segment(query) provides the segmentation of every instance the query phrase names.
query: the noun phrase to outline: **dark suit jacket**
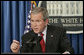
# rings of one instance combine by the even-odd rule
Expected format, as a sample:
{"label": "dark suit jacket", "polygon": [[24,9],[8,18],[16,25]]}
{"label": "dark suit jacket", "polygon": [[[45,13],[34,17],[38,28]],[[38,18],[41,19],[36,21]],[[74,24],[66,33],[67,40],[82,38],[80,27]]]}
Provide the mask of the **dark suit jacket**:
{"label": "dark suit jacket", "polygon": [[[62,53],[66,51],[68,51],[73,54],[74,52],[72,47],[71,46],[70,42],[67,37],[66,35],[66,31],[62,28],[53,26],[48,26],[47,29],[46,42],[46,47],[45,47],[46,49],[46,53]],[[21,53],[41,53],[42,52],[41,49],[40,42],[39,44],[40,41],[37,34],[36,34],[32,31],[30,31],[30,32],[23,35],[22,38],[22,46],[20,50]],[[37,41],[37,39],[38,39],[38,40]],[[36,42],[35,43],[35,41],[36,41]],[[33,42],[34,42],[34,43],[33,44]]]}

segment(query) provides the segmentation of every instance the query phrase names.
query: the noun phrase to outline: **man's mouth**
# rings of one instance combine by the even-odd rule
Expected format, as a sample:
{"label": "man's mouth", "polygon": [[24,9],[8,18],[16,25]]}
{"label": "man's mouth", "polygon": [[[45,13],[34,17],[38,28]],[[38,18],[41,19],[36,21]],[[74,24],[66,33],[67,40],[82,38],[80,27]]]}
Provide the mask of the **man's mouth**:
{"label": "man's mouth", "polygon": [[34,30],[38,30],[38,28],[34,28]]}

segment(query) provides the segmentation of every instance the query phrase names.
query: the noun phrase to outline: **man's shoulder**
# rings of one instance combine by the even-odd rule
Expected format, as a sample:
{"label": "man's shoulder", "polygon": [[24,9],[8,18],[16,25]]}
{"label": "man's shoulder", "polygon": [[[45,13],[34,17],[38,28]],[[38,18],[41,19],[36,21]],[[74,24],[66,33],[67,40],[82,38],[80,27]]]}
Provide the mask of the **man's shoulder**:
{"label": "man's shoulder", "polygon": [[59,30],[57,29],[61,30],[65,30],[65,28],[60,26],[48,25],[49,29],[52,29]]}
{"label": "man's shoulder", "polygon": [[63,27],[51,25],[48,25],[48,29],[52,31],[62,31],[66,32],[66,29]]}

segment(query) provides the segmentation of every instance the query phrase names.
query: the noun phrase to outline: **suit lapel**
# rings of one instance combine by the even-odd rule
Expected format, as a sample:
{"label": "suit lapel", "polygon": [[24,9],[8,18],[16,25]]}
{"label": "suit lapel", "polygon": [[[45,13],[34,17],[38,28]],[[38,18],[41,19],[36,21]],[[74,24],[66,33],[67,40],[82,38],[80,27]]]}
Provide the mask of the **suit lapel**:
{"label": "suit lapel", "polygon": [[46,52],[51,52],[51,50],[52,52],[51,47],[54,47],[50,45],[53,45],[53,32],[52,34],[53,31],[51,30],[53,29],[48,26],[47,29],[46,42]]}
{"label": "suit lapel", "polygon": [[54,53],[58,50],[59,44],[58,46],[59,39],[59,35],[57,34],[59,34],[57,30],[54,30],[58,28],[52,26],[48,26],[47,30],[46,41],[46,52],[50,53]]}

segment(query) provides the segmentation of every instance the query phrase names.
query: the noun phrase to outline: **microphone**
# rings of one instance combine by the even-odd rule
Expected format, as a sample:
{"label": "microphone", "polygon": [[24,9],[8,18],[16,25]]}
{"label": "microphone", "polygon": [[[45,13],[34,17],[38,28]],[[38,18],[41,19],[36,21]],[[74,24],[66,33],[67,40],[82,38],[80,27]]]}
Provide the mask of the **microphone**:
{"label": "microphone", "polygon": [[26,44],[31,47],[35,45],[37,45],[38,42],[39,44],[42,38],[41,36],[37,36],[39,35],[37,34],[32,31],[32,33],[29,33],[29,40],[26,41]]}
{"label": "microphone", "polygon": [[35,39],[33,42],[35,43],[39,43],[42,39],[42,38],[43,37],[39,36],[36,38]]}
{"label": "microphone", "polygon": [[33,42],[35,38],[36,36],[37,38],[37,34],[34,33],[33,30],[30,32],[29,33],[29,37],[30,37],[28,41],[26,41],[26,44],[35,44]]}
{"label": "microphone", "polygon": [[27,44],[31,44],[34,45],[38,43],[42,40],[42,37],[40,36],[36,36],[38,37],[33,37],[26,42]]}

